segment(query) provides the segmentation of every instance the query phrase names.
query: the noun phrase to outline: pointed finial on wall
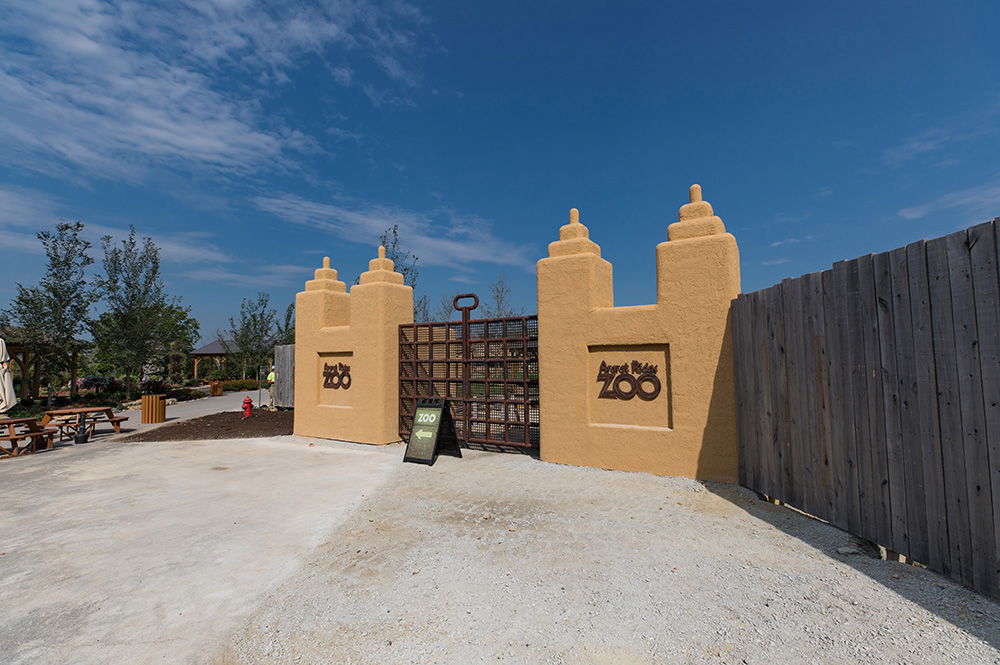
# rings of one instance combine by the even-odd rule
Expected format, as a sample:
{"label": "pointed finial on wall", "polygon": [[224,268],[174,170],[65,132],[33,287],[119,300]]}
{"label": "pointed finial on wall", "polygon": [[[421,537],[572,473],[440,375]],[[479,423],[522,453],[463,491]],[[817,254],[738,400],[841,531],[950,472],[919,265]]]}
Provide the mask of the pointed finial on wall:
{"label": "pointed finial on wall", "polygon": [[688,239],[725,233],[725,228],[721,219],[716,216],[710,203],[703,199],[701,185],[694,184],[689,187],[689,196],[690,202],[681,206],[679,212],[678,221],[668,227],[668,237],[671,241]]}
{"label": "pointed finial on wall", "polygon": [[571,208],[569,212],[569,224],[579,224],[579,210],[576,208]]}
{"label": "pointed finial on wall", "polygon": [[342,292],[346,290],[345,284],[338,280],[338,275],[337,271],[331,268],[331,261],[329,256],[323,257],[322,268],[318,269],[314,271],[314,279],[306,282],[306,290],[330,290]]}
{"label": "pointed finial on wall", "polygon": [[369,270],[361,274],[359,281],[361,285],[365,285],[379,282],[384,283],[403,284],[403,276],[399,273],[395,272],[394,262],[386,257],[386,247],[380,244],[377,249],[377,258],[369,260]]}

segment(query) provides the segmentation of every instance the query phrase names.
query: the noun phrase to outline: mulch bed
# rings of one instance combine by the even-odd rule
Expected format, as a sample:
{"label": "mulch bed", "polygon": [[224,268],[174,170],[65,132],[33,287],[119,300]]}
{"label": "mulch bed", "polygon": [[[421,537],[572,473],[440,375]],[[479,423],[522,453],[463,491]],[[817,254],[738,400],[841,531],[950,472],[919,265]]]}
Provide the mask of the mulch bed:
{"label": "mulch bed", "polygon": [[126,442],[161,441],[181,441],[267,437],[293,434],[293,410],[270,411],[262,410],[255,410],[250,418],[242,419],[242,412],[223,412],[162,426],[149,431],[141,432],[119,439]]}

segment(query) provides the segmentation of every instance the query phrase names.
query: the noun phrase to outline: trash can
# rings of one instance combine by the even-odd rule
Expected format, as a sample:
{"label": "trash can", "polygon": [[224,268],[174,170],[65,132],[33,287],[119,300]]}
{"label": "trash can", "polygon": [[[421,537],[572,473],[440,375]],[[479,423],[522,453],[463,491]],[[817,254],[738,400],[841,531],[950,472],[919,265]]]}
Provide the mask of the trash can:
{"label": "trash can", "polygon": [[143,395],[141,398],[141,423],[145,424],[160,423],[165,422],[165,405],[166,396],[162,394],[160,395]]}
{"label": "trash can", "polygon": [[217,380],[211,382],[210,387],[210,396],[215,397],[222,396],[223,390],[222,383]]}

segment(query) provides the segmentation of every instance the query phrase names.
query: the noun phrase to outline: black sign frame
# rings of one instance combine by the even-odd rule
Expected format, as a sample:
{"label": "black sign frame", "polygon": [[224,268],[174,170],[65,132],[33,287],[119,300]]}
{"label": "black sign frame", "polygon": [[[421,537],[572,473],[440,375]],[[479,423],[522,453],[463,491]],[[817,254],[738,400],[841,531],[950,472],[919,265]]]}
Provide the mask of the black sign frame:
{"label": "black sign frame", "polygon": [[[403,461],[428,465],[433,465],[440,453],[462,458],[461,450],[447,401],[443,398],[426,398],[418,401],[414,414],[414,421],[404,456]],[[435,416],[426,422],[417,422],[422,418],[426,420],[428,416]]]}

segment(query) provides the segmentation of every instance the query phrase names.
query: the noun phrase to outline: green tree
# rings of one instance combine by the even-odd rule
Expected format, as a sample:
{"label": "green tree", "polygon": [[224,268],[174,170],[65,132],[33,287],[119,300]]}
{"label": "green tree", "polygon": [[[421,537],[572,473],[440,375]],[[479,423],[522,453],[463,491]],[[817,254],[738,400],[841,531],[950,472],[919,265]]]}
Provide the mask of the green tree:
{"label": "green tree", "polygon": [[283,322],[278,324],[275,339],[275,345],[295,344],[295,303],[293,302],[287,308],[285,313]]}
{"label": "green tree", "polygon": [[258,367],[270,364],[276,337],[276,310],[270,307],[270,295],[260,292],[255,300],[244,298],[241,304],[239,319],[229,318],[229,331],[218,331],[217,338],[230,357],[240,366],[242,378],[246,379],[248,370],[252,370],[255,377]]}
{"label": "green tree", "polygon": [[130,234],[117,245],[110,236],[103,237],[104,273],[97,283],[107,309],[90,325],[95,345],[95,361],[119,374],[129,393],[134,394],[139,381],[148,373],[167,377],[170,354],[189,350],[198,339],[198,322],[190,316],[190,310],[181,306],[179,299],[168,300],[160,273],[159,249],[150,237],[138,242],[135,227],[130,227]]}
{"label": "green tree", "polygon": [[158,373],[167,378],[171,383],[178,384],[186,378],[186,372],[188,356],[200,337],[200,324],[190,313],[190,308],[183,307],[176,300],[162,306],[156,333],[160,344],[160,350],[163,354],[162,367]]}
{"label": "green tree", "polygon": [[87,280],[86,270],[94,261],[88,254],[92,244],[79,236],[85,226],[80,222],[57,224],[55,232],[43,231],[37,234],[47,256],[46,272],[37,286],[28,288],[17,283],[17,294],[3,317],[7,324],[17,326],[19,341],[40,358],[40,376],[47,390],[49,405],[52,399],[52,383],[70,370],[73,354],[78,352],[86,345],[75,338],[87,327],[89,310],[95,299],[94,290]]}

